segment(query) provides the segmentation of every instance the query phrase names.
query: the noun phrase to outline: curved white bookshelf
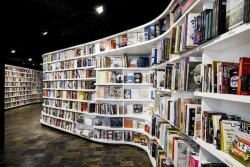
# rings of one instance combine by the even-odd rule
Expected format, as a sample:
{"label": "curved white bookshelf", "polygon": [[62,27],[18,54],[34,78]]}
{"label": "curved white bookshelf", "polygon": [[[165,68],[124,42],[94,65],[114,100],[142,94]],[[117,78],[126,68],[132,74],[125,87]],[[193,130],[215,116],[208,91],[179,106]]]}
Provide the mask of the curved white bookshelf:
{"label": "curved white bookshelf", "polygon": [[[106,71],[122,71],[122,75],[126,75],[133,72],[149,73],[155,70],[166,68],[166,64],[173,64],[182,60],[186,57],[201,57],[204,64],[211,64],[211,61],[237,61],[232,55],[244,49],[242,56],[249,56],[249,51],[248,46],[244,43],[249,44],[250,33],[250,24],[247,23],[227,32],[198,46],[179,54],[171,54],[168,60],[159,64],[156,64],[147,68],[129,68],[123,65],[122,67],[98,68],[94,65],[85,67],[56,70],[55,71],[67,71],[79,69],[87,69],[92,68],[96,73]],[[244,115],[250,115],[248,114],[250,100],[249,96],[242,96],[226,94],[208,93],[188,91],[173,90],[169,89],[157,88],[154,90],[163,94],[169,94],[173,100],[197,97],[202,98],[202,107],[203,111],[216,111],[225,112],[229,114],[237,114],[248,121],[250,121],[250,117]],[[146,55],[151,56],[152,48],[154,48],[163,38],[170,37],[172,29],[182,25],[185,21],[185,15],[188,13],[200,13],[206,5],[214,2],[214,0],[196,0],[193,3],[178,20],[171,25],[164,33],[150,40],[139,43],[105,51],[98,51],[95,53],[66,58],[60,60],[44,62],[43,65],[47,65],[64,61],[86,59],[91,59],[91,63],[93,63],[93,59],[97,60],[100,57],[111,57],[127,55],[129,56],[140,55]],[[57,79],[43,80],[47,82],[54,81],[80,81],[95,81],[96,83],[91,83],[96,86],[95,90],[77,89],[44,88],[44,90],[65,91],[86,91],[100,93],[98,87],[110,87],[121,88],[122,96],[125,89],[135,89],[144,88],[150,90],[153,84],[149,83],[99,83],[97,82],[98,78],[74,78],[70,79]],[[42,56],[44,58],[48,58],[48,55],[52,56],[59,53],[80,48],[83,50],[86,47],[92,46],[98,43],[113,39],[121,35],[136,32],[143,32],[146,26],[158,23],[159,19],[164,17],[169,14],[175,4],[175,0],[172,0],[167,8],[160,16],[148,23],[138,27],[101,39],[87,43],[47,53]],[[120,105],[124,113],[127,108],[126,104],[134,104],[138,103],[143,104],[148,104],[155,103],[155,101],[150,99],[150,97],[145,99],[124,99],[103,98],[104,96],[96,97],[92,102],[71,99],[47,97],[44,99],[84,102],[100,104]],[[200,139],[195,139],[191,136],[187,136],[192,140],[199,144],[201,148],[201,153],[200,160],[203,161],[204,157],[215,157],[230,166],[242,166],[241,164],[229,155],[213,148],[212,145],[205,142]],[[107,115],[101,114],[84,112],[76,110],[44,105],[42,107],[52,108],[60,110],[65,110],[83,114],[92,118],[96,116],[110,118],[117,117],[124,118],[143,119],[147,121],[152,122],[151,116],[128,114]],[[145,150],[148,154],[153,166],[156,166],[156,160],[152,157],[148,147],[132,142],[108,140],[84,137],[76,134],[75,135],[97,142],[115,144],[128,144],[140,147]],[[161,143],[159,139],[144,132],[143,130],[130,128],[116,128],[97,126],[93,126],[94,129],[129,131],[139,132],[147,135],[150,139],[154,139],[159,143]],[[46,123],[41,120],[41,123],[73,134],[75,133]],[[42,113],[45,116],[57,119],[62,119],[57,117]],[[236,112],[239,107],[244,112]],[[50,73],[54,71],[44,71],[44,73]],[[164,118],[163,118],[171,124],[175,125]],[[181,131],[186,135],[186,132]]]}

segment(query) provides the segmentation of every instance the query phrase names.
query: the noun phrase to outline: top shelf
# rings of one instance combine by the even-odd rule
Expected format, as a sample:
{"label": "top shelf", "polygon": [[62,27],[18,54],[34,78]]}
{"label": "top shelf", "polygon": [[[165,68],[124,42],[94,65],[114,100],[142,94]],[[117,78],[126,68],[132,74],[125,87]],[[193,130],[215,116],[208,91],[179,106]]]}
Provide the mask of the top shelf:
{"label": "top shelf", "polygon": [[198,96],[206,98],[218,99],[223,100],[238,102],[246,103],[250,103],[250,96],[236,95],[232,94],[228,94],[212,93],[198,92],[194,92],[194,96]]}

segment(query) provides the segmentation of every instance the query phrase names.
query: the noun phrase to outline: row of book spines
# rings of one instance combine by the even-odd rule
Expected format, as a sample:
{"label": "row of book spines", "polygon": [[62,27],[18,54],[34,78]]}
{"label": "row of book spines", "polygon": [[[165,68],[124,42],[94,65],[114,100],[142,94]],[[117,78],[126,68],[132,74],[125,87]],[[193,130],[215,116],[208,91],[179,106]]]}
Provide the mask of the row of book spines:
{"label": "row of book spines", "polygon": [[52,73],[48,73],[43,76],[43,80],[47,80],[60,79],[79,79],[77,78],[81,79],[88,78],[93,78],[92,73],[93,72],[89,72],[87,71],[86,73],[82,73],[80,74],[75,71],[66,71],[68,72]]}
{"label": "row of book spines", "polygon": [[[161,112],[164,113],[164,118],[168,120],[173,124],[179,129],[183,131],[187,131],[187,133],[189,133],[191,132],[188,132],[187,127],[190,127],[191,130],[192,125],[189,124],[193,123],[188,121],[190,120],[187,120],[187,115],[188,117],[190,111],[186,111],[190,108],[198,110],[197,109],[197,107],[200,106],[201,102],[201,100],[199,99],[185,99],[181,100],[179,97],[177,100],[171,100],[167,95],[165,99],[164,96],[161,98],[160,99],[160,104],[162,104],[164,106],[159,109],[165,109],[165,110]],[[189,119],[193,119],[191,115]],[[193,134],[189,134],[190,136]]]}
{"label": "row of book spines", "polygon": [[28,69],[18,68],[10,66],[5,66],[5,70],[13,72],[26,72],[31,74],[37,72],[31,69]]}
{"label": "row of book spines", "polygon": [[163,38],[161,42],[158,43],[156,48],[152,48],[151,55],[151,65],[159,64],[165,61],[170,59],[170,39],[168,38]]}
{"label": "row of book spines", "polygon": [[59,119],[54,118],[47,116],[43,116],[43,122],[48,124],[51,125],[56,126],[54,127],[59,127],[63,129],[70,130],[68,131],[73,131],[75,128],[75,124],[71,122]]}
{"label": "row of book spines", "polygon": [[75,68],[86,67],[95,66],[96,62],[96,59],[94,58],[90,59],[86,59],[82,60],[83,59],[71,60],[66,60],[43,65],[43,70],[46,71],[60,70],[67,69]]}
{"label": "row of book spines", "polygon": [[95,99],[95,93],[84,92],[83,95],[80,91],[79,93],[77,92],[67,92],[67,91],[60,93],[49,93],[49,91],[44,91],[43,96],[44,94],[44,97],[56,98],[69,99],[82,100],[86,100],[90,101]]}
{"label": "row of book spines", "polygon": [[56,109],[52,109],[55,110],[65,110],[70,109],[75,111],[91,113],[95,113],[95,105],[94,103],[78,102],[64,102],[59,100],[55,103],[44,100],[44,103],[46,106],[48,108],[47,106],[54,107],[58,108]]}
{"label": "row of book spines", "polygon": [[250,67],[248,63],[249,61],[250,63],[250,58],[244,57],[240,57],[239,62],[240,63],[228,62],[223,62],[213,61],[212,64],[208,64],[204,65],[203,92],[222,93],[244,95],[249,95],[250,93],[248,89],[249,89],[249,85],[247,84],[250,79]]}

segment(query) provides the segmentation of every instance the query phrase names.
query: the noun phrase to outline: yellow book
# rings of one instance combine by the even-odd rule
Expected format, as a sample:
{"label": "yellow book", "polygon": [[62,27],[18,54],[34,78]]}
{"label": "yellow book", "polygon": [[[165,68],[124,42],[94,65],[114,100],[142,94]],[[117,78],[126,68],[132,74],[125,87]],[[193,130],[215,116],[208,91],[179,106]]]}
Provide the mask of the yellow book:
{"label": "yellow book", "polygon": [[226,120],[222,120],[220,123],[221,142],[221,150],[224,152],[229,153],[230,146],[232,139],[232,137],[234,130],[239,130],[241,121]]}

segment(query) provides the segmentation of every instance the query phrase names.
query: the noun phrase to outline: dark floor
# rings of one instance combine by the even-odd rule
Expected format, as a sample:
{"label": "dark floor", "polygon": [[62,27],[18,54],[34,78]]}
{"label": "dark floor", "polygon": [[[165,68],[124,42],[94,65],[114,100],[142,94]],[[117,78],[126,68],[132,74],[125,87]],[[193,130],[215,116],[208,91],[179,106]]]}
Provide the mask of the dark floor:
{"label": "dark floor", "polygon": [[109,145],[91,142],[79,137],[74,136],[46,126],[41,125],[39,121],[42,109],[41,103],[38,104],[30,105],[10,110],[5,110],[5,149],[0,151],[0,166],[7,166],[12,167],[16,166],[27,167],[40,167],[44,166],[59,167],[66,166],[70,167],[77,166],[87,166],[91,167],[104,166],[106,167],[121,166],[149,167],[151,164],[147,154],[144,150],[133,146],[125,145]]}

